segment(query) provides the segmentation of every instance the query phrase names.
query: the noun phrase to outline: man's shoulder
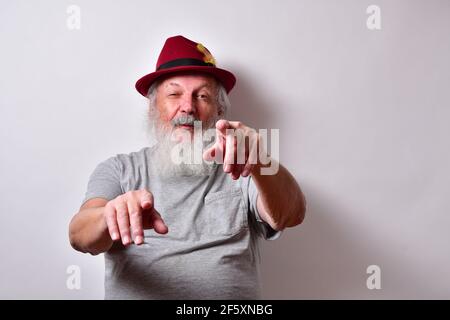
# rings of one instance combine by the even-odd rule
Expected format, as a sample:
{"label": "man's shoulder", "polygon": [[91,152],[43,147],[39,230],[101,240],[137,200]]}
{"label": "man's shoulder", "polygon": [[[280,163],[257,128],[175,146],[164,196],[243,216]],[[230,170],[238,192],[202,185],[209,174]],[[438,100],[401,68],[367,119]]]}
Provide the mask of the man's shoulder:
{"label": "man's shoulder", "polygon": [[135,151],[128,153],[120,153],[115,155],[115,159],[116,158],[120,161],[125,161],[123,160],[130,161],[140,161],[149,157],[152,153],[154,149],[154,146],[150,147],[144,147],[137,151]]}
{"label": "man's shoulder", "polygon": [[118,153],[104,160],[101,164],[112,166],[119,166],[123,168],[132,167],[144,166],[148,164],[151,156],[154,150],[154,146],[150,147],[144,147],[137,151],[126,153]]}

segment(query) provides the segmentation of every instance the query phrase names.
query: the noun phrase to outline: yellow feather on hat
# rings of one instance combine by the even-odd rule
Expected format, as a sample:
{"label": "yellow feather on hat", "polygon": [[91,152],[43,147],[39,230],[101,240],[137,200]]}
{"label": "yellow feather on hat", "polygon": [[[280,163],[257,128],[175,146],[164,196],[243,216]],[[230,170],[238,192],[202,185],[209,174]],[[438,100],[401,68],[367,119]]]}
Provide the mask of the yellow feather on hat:
{"label": "yellow feather on hat", "polygon": [[216,66],[216,62],[214,58],[210,52],[200,43],[197,44],[197,49],[204,55],[203,59],[205,63],[210,63]]}

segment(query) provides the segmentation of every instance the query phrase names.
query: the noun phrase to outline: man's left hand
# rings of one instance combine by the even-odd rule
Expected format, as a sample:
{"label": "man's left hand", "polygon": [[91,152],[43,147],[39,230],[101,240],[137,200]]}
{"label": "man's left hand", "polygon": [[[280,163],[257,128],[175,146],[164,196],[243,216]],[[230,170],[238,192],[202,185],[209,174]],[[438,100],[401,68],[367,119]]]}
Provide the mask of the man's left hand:
{"label": "man's left hand", "polygon": [[213,146],[203,153],[203,158],[208,161],[214,160],[220,163],[223,161],[223,168],[224,172],[231,174],[232,178],[236,181],[240,176],[247,177],[258,162],[258,149],[260,137],[255,130],[237,121],[230,121],[222,119],[216,122],[216,140]]}

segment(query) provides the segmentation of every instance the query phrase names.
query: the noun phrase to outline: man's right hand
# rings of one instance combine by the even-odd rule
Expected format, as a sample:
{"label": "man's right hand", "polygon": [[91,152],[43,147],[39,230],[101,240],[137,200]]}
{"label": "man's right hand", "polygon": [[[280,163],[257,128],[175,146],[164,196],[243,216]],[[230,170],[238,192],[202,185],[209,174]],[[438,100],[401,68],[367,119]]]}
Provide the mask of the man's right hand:
{"label": "man's right hand", "polygon": [[133,239],[135,244],[139,245],[144,242],[144,229],[149,229],[153,228],[157,233],[164,234],[168,233],[168,228],[165,224],[159,213],[154,208],[154,199],[152,193],[147,190],[143,189],[142,190],[130,191],[117,197],[106,204],[104,211],[104,217],[112,240],[115,241],[121,239],[123,245],[129,245]]}

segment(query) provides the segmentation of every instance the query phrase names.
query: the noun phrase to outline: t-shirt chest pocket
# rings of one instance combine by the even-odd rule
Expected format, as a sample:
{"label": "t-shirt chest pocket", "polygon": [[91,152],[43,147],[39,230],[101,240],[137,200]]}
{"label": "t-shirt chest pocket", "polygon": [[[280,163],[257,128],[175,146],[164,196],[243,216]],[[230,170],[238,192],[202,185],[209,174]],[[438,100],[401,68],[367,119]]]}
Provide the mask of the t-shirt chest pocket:
{"label": "t-shirt chest pocket", "polygon": [[205,197],[206,220],[207,224],[206,229],[208,234],[216,236],[228,236],[236,234],[248,227],[247,215],[247,211],[242,192],[240,189],[232,189],[209,193]]}

